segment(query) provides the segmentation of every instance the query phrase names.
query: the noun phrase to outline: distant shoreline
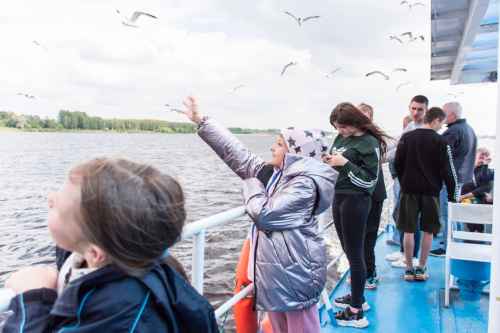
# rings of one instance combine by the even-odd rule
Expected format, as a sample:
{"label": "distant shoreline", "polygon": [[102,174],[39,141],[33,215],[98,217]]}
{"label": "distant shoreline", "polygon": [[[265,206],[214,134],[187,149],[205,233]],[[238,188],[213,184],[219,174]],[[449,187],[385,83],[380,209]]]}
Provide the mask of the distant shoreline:
{"label": "distant shoreline", "polygon": [[[98,130],[76,129],[55,129],[51,128],[47,129],[43,128],[31,129],[22,129],[14,128],[10,127],[0,126],[0,133],[105,133],[128,134],[138,134],[142,133],[157,134],[196,134],[196,132],[167,132],[139,130]],[[234,134],[241,134],[264,135],[275,135],[279,134],[279,130],[273,130],[246,129],[242,130],[238,128],[228,128]],[[480,139],[496,140],[496,136],[492,135],[478,135],[477,138]]]}
{"label": "distant shoreline", "polygon": [[[7,127],[0,126],[0,133],[85,133],[91,134],[94,133],[102,133],[125,134],[196,134],[196,132],[167,132],[139,130],[98,130],[76,129],[46,129],[42,128],[34,129],[22,129]],[[279,132],[266,131],[262,130],[251,130],[247,129],[244,131],[234,130],[230,128],[230,131],[234,134],[238,134],[266,135],[275,135]]]}

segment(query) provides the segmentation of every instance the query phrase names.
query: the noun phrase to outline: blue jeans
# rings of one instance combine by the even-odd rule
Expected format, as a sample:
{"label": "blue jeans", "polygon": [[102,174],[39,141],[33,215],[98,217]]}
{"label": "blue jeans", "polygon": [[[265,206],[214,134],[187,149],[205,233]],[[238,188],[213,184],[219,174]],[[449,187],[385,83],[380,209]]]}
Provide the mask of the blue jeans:
{"label": "blue jeans", "polygon": [[[395,177],[393,186],[394,200],[395,204],[393,214],[394,221],[397,221],[399,214],[400,189],[399,180]],[[418,221],[417,230],[414,235],[414,240],[415,244],[414,247],[414,252],[413,256],[418,259],[419,250],[420,248],[421,232],[419,231],[420,227],[420,221]],[[404,233],[402,233],[396,228],[393,233],[392,239],[400,244],[400,251],[404,253],[403,244]]]}

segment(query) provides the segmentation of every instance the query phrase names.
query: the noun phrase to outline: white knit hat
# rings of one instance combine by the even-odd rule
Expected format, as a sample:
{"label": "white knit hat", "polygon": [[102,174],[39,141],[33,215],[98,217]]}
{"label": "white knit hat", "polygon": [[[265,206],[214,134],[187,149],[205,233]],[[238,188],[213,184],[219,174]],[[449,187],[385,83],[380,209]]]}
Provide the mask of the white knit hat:
{"label": "white knit hat", "polygon": [[281,134],[286,142],[291,153],[314,158],[320,160],[322,155],[326,153],[328,148],[326,142],[326,134],[323,130],[313,129],[307,130],[290,127],[289,128],[281,130]]}

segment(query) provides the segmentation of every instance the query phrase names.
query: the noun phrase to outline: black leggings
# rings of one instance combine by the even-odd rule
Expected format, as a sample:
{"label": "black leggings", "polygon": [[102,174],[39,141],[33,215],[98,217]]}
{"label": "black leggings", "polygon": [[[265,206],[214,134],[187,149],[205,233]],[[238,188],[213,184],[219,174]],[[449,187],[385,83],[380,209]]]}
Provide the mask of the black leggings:
{"label": "black leggings", "polygon": [[364,257],[364,246],[365,232],[368,216],[371,206],[371,196],[363,194],[335,194],[332,209],[335,226],[343,249],[346,254],[350,266],[351,274],[351,298],[352,296],[351,306],[357,308],[361,308],[364,301],[364,290],[366,278],[366,269]]}
{"label": "black leggings", "polygon": [[372,200],[371,204],[371,208],[368,215],[366,229],[364,245],[364,250],[366,265],[367,277],[374,277],[376,273],[375,256],[375,249],[381,217],[383,206],[383,201],[376,201]]}

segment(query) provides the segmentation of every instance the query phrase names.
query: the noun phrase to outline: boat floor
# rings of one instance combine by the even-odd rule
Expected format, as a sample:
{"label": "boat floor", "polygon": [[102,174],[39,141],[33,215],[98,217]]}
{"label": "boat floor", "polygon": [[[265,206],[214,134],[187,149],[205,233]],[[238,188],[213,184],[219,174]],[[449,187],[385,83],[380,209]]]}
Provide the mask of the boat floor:
{"label": "boat floor", "polygon": [[[472,332],[476,333],[487,332],[488,310],[489,302],[487,294],[482,294],[479,301],[464,301],[457,290],[452,290],[450,297],[450,307],[444,308],[444,258],[429,257],[428,266],[430,277],[426,282],[407,282],[402,279],[404,269],[392,268],[389,262],[384,259],[386,254],[396,251],[399,248],[385,244],[388,233],[380,236],[376,248],[376,256],[377,272],[380,278],[378,289],[365,291],[365,296],[371,308],[366,314],[370,324],[367,328],[361,329],[341,327],[328,321],[328,317],[324,308],[319,312],[323,323],[321,333],[334,332],[381,332],[385,333],[414,332],[432,332],[453,333]],[[331,300],[350,292],[350,286],[346,281],[346,274],[331,294]]]}

